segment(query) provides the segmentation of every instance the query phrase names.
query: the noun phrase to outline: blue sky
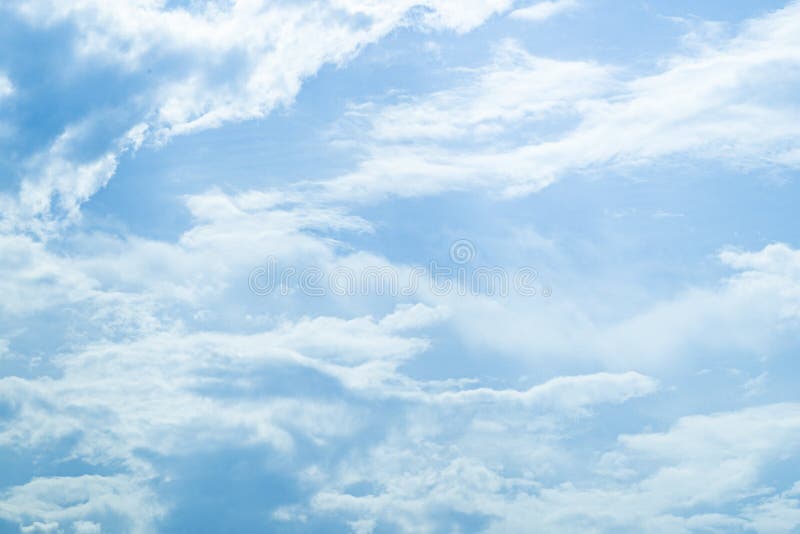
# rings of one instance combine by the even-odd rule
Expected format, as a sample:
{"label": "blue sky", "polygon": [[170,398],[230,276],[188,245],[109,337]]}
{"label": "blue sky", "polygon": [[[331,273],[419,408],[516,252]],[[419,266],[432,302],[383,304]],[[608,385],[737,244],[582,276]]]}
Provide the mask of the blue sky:
{"label": "blue sky", "polygon": [[[800,400],[797,389],[800,318],[800,244],[796,203],[800,200],[800,2],[551,0],[293,1],[29,0],[0,6],[0,293],[0,532],[790,532],[800,530]],[[505,294],[473,280],[489,272],[509,277],[535,271],[532,295],[513,284]],[[375,274],[418,282],[410,292],[367,284],[341,294],[332,280],[369,280]],[[289,282],[269,292],[259,290],[270,261]]]}

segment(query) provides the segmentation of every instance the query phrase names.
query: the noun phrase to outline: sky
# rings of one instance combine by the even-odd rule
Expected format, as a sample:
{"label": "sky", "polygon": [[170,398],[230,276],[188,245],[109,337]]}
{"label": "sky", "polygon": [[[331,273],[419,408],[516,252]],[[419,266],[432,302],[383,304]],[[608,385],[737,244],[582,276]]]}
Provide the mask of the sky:
{"label": "sky", "polygon": [[0,0],[0,438],[0,533],[399,532],[800,532],[800,235],[800,1],[447,0]]}

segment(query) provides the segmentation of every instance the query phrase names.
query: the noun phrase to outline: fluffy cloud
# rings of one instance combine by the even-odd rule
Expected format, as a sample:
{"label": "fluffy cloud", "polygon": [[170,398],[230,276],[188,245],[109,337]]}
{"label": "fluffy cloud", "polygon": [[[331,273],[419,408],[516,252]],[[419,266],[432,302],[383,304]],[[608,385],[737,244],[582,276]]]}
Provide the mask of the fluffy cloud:
{"label": "fluffy cloud", "polygon": [[[365,460],[347,462],[325,490],[311,500],[312,509],[326,513],[343,513],[376,526],[395,526],[405,531],[426,532],[456,528],[502,532],[535,529],[573,532],[643,528],[655,532],[690,532],[705,529],[763,530],[768,532],[799,525],[791,508],[796,490],[776,491],[757,486],[760,472],[789,458],[800,448],[800,409],[795,403],[750,408],[734,412],[681,418],[666,432],[622,435],[600,459],[583,457],[580,461],[606,463],[613,457],[616,463],[629,466],[621,483],[607,477],[574,478],[570,483],[550,484],[545,471],[516,472],[514,451],[502,449],[508,441],[481,440],[481,434],[487,431],[522,437],[536,428],[537,438],[529,437],[527,452],[538,451],[538,463],[579,461],[568,453],[572,444],[560,437],[564,428],[532,425],[487,429],[476,424],[461,428],[456,434],[438,434],[435,445],[430,435],[419,434],[413,422],[368,452]],[[730,507],[731,513],[704,513],[701,506]],[[366,494],[352,490],[360,485],[372,488]],[[507,418],[493,416],[497,426]],[[498,446],[503,451],[494,462]]]}
{"label": "fluffy cloud", "polygon": [[58,255],[50,253],[43,244],[25,236],[0,234],[0,289],[4,296],[0,305],[0,310],[8,316],[18,314],[23,315],[50,307],[63,305],[68,302],[77,302],[87,299],[92,293],[96,283],[93,279],[74,267],[69,261]]}
{"label": "fluffy cloud", "polygon": [[797,528],[800,524],[800,486],[800,482],[797,482],[789,489],[753,505],[746,507],[744,513],[750,526],[758,532],[775,533],[790,531]]}
{"label": "fluffy cloud", "polygon": [[[148,463],[150,455],[177,457],[236,446],[269,446],[281,454],[292,456],[297,439],[309,440],[320,448],[342,439],[353,439],[362,431],[368,410],[363,400],[395,399],[404,402],[412,412],[433,414],[429,406],[445,406],[456,415],[474,409],[486,414],[486,421],[473,423],[495,433],[492,413],[516,414],[533,407],[541,414],[532,428],[546,425],[551,413],[586,415],[595,404],[623,402],[655,391],[654,379],[635,373],[561,377],[522,392],[485,388],[471,389],[466,382],[425,382],[401,374],[398,367],[427,349],[428,341],[398,334],[440,320],[442,314],[420,305],[400,309],[378,321],[368,317],[349,320],[321,317],[281,325],[270,331],[249,335],[202,332],[165,331],[130,341],[95,343],[55,359],[59,376],[30,378],[8,377],[0,380],[0,400],[12,409],[0,432],[0,445],[33,451],[63,443],[71,443],[64,455],[85,462],[125,470],[112,477],[38,479],[11,489],[0,503],[5,518],[35,527],[79,519],[108,525],[108,518],[95,513],[95,507],[112,510],[143,506],[130,495],[146,497],[160,474]],[[277,371],[291,368],[305,370],[301,376],[325,375],[341,384],[349,394],[330,397],[325,392],[300,391],[301,382],[288,396],[271,392],[280,384],[270,377]],[[59,500],[50,490],[72,484],[97,494],[78,507]],[[163,508],[151,508],[152,514],[131,518],[133,529],[146,530],[148,524],[164,514]],[[121,498],[116,487],[123,483],[135,486]],[[470,423],[460,415],[453,422],[461,425]]]}
{"label": "fluffy cloud", "polygon": [[102,518],[110,528],[120,527],[133,533],[142,534],[152,531],[154,521],[163,516],[165,509],[159,502],[155,494],[140,485],[135,478],[124,476],[83,475],[74,477],[48,477],[36,478],[25,484],[5,491],[0,497],[0,518],[20,524],[20,532],[64,532],[63,528],[70,524],[75,532],[84,533],[99,532],[97,524],[85,518]]}

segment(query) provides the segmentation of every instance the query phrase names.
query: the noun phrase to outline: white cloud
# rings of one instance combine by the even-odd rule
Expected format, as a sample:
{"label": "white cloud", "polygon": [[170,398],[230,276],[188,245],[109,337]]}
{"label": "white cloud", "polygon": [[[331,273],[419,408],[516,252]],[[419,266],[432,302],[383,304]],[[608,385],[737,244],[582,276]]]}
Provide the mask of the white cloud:
{"label": "white cloud", "polygon": [[651,457],[664,458],[682,462],[702,464],[712,458],[717,460],[752,455],[758,457],[768,454],[778,458],[784,456],[800,443],[800,404],[786,403],[747,408],[739,411],[683,417],[667,431],[621,436],[619,441],[627,450],[645,454]]}
{"label": "white cloud", "polygon": [[4,73],[0,73],[0,99],[8,98],[15,93],[15,89],[14,85],[10,79]]}
{"label": "white cloud", "polygon": [[[370,124],[367,156],[358,169],[324,184],[322,197],[350,200],[387,195],[415,196],[480,187],[511,196],[538,190],[571,172],[592,172],[610,165],[643,165],[677,154],[716,159],[738,166],[793,165],[798,133],[796,111],[786,100],[772,97],[771,87],[797,84],[794,66],[800,59],[800,46],[793,31],[800,8],[796,3],[747,24],[737,36],[697,50],[694,55],[672,57],[663,72],[631,79],[611,67],[533,57],[511,44],[501,46],[495,63],[474,72],[471,83],[387,108],[357,107],[354,112]],[[136,142],[125,136],[118,146],[92,162],[76,163],[62,151],[69,129],[40,160],[23,186],[23,203],[36,212],[47,210],[55,194],[68,214],[105,184],[115,170],[120,152],[145,141],[263,116],[293,99],[304,80],[324,64],[343,62],[402,23],[406,24],[411,3],[338,2],[322,5],[205,4],[200,9],[169,8],[159,2],[63,4],[42,0],[18,7],[31,23],[48,25],[67,19],[82,29],[85,52],[139,69],[139,61],[175,54],[185,58],[189,70],[150,89],[151,112],[136,130]],[[494,13],[508,9],[508,1],[475,1],[455,9],[447,2],[432,2],[414,22],[466,32]],[[240,73],[218,73],[225,54],[241,55]],[[550,128],[550,120],[579,119],[573,129]],[[434,142],[397,145],[398,141],[421,135]],[[481,147],[453,145],[454,140],[488,141]],[[553,9],[561,3],[540,3],[526,9]],[[537,141],[529,142],[537,124],[545,126]],[[523,125],[527,142],[519,143]]]}
{"label": "white cloud", "polygon": [[[335,232],[371,232],[371,225],[367,221],[335,208],[308,207],[256,192],[227,195],[214,190],[186,197],[185,203],[195,223],[174,243],[130,236],[71,232],[69,240],[58,240],[50,233],[52,220],[44,217],[43,224],[27,228],[42,230],[43,238],[13,232],[27,227],[11,226],[0,230],[0,286],[5,298],[0,301],[0,310],[17,316],[79,302],[86,304],[84,310],[124,312],[185,303],[197,304],[221,296],[230,286],[247,288],[248,272],[272,255],[287,264],[329,266],[335,262],[343,246],[336,240],[324,235]],[[51,181],[26,184],[22,187],[35,206],[37,198],[47,205],[52,194],[74,208],[80,200],[73,194],[83,175],[53,172]],[[94,175],[86,179],[94,183]],[[65,197],[57,196],[64,190]]]}
{"label": "white cloud", "polygon": [[[541,417],[552,411],[581,415],[598,403],[619,403],[655,391],[655,381],[638,373],[606,374],[558,378],[524,391],[464,388],[468,381],[417,381],[399,371],[401,365],[428,349],[428,340],[400,334],[426,327],[447,318],[447,310],[418,305],[400,307],[381,319],[319,317],[280,323],[271,330],[252,334],[197,332],[157,325],[154,331],[137,333],[133,339],[97,341],[61,355],[52,362],[60,372],[56,376],[8,377],[0,380],[1,399],[15,408],[0,432],[0,444],[34,450],[70,439],[67,457],[124,470],[113,479],[136,485],[134,495],[146,495],[152,477],[158,476],[141,456],[142,450],[165,456],[190,454],[233,445],[268,445],[281,454],[291,454],[298,434],[320,446],[352,436],[362,425],[359,409],[349,403],[300,394],[274,395],[262,387],[274,368],[296,367],[323,374],[340,382],[356,399],[394,399],[428,411],[430,406],[448,406],[457,411],[473,407],[492,412],[510,409],[515,413],[535,406]],[[3,499],[4,516],[30,525],[56,523],[58,528],[75,519],[104,523],[94,512],[95,503],[112,501],[124,516],[127,501],[116,501],[116,486],[102,478],[36,480],[14,489]],[[214,222],[239,217],[237,205],[261,205],[253,196],[240,197],[225,210],[207,208],[225,200],[223,196],[195,199],[196,215],[214,214]],[[80,508],[59,501],[47,488],[78,484],[98,494]],[[480,433],[494,433],[490,419],[474,422]],[[234,387],[237,394],[214,394],[219,387]],[[133,520],[143,525],[152,519],[144,517]]]}
{"label": "white cloud", "polygon": [[764,392],[768,378],[768,372],[765,371],[757,376],[747,380],[742,386],[744,391],[745,397],[752,397],[760,395]]}
{"label": "white cloud", "polygon": [[[203,450],[236,443],[267,444],[281,451],[290,451],[293,446],[292,432],[297,431],[321,438],[350,432],[357,425],[343,403],[260,395],[255,399],[251,380],[270,366],[303,365],[314,368],[314,361],[286,347],[285,334],[245,337],[208,334],[191,335],[165,331],[134,342],[100,343],[59,359],[58,364],[64,375],[56,379],[45,377],[28,380],[16,377],[2,378],[2,398],[17,407],[14,418],[0,431],[0,444],[36,448],[68,436],[80,437],[71,454],[88,461],[114,464],[122,460],[130,467],[137,467],[136,450],[148,450],[166,454],[185,454],[192,451],[187,443],[194,443]],[[237,384],[245,394],[232,397],[203,392],[223,384],[211,374],[211,370]],[[384,350],[391,356],[401,350],[387,339]]]}
{"label": "white cloud", "polygon": [[357,141],[368,150],[357,170],[321,184],[326,189],[321,197],[342,200],[370,200],[387,195],[412,196],[437,194],[446,191],[479,188],[510,196],[535,192],[570,173],[655,164],[678,154],[692,161],[713,160],[738,168],[793,167],[800,133],[798,111],[789,98],[774,96],[774,86],[797,87],[800,43],[794,30],[800,19],[800,3],[793,4],[746,24],[738,35],[697,49],[691,54],[668,58],[657,73],[634,76],[619,69],[585,63],[548,60],[529,55],[513,44],[499,47],[498,59],[458,86],[404,103],[385,106],[365,105],[355,108],[355,113],[372,117],[364,122],[371,126]]}
{"label": "white cloud", "polygon": [[621,403],[633,398],[653,393],[657,388],[657,382],[650,377],[634,372],[619,374],[600,373],[592,375],[564,377],[555,378],[543,384],[535,386],[525,391],[497,390],[483,388],[441,393],[435,399],[439,401],[463,403],[498,402],[516,402],[529,406],[537,406],[544,409],[555,410],[579,410],[591,405],[605,402],[612,403]]}
{"label": "white cloud", "polygon": [[[418,387],[397,372],[398,366],[428,348],[426,339],[398,336],[394,331],[423,327],[440,319],[437,313],[422,306],[400,309],[385,318],[386,323],[365,317],[349,320],[325,317],[283,323],[272,330],[250,335],[161,329],[129,339],[96,341],[52,360],[60,375],[25,378],[10,376],[0,379],[0,400],[14,408],[0,431],[0,445],[32,450],[47,447],[69,437],[72,445],[64,454],[94,464],[123,467],[136,476],[153,476],[152,470],[140,456],[142,450],[163,455],[185,455],[224,447],[268,445],[283,454],[291,454],[298,434],[320,445],[353,434],[362,424],[347,401],[294,390],[275,395],[268,386],[274,369],[291,368],[327,375],[364,399],[392,396],[392,389]],[[383,383],[393,385],[385,393]]]}
{"label": "white cloud", "polygon": [[530,55],[515,42],[508,40],[496,46],[494,59],[491,64],[467,71],[471,79],[470,84],[420,97],[411,97],[408,101],[382,107],[368,104],[350,109],[349,118],[356,121],[354,130],[368,130],[371,138],[383,141],[419,142],[428,139],[455,139],[469,137],[489,139],[511,127],[527,122],[532,123],[574,112],[574,107],[581,101],[606,94],[620,85],[613,77],[614,69],[589,62],[551,60]]}
{"label": "white cloud", "polygon": [[27,163],[27,175],[23,180],[20,188],[17,221],[11,221],[24,226],[32,224],[29,217],[39,218],[43,224],[33,226],[33,230],[46,231],[59,226],[59,218],[73,219],[79,216],[79,206],[105,186],[116,171],[121,156],[127,152],[136,151],[142,143],[146,130],[146,125],[139,124],[128,131],[116,144],[112,149],[89,161],[77,162],[73,154],[73,147],[87,132],[89,125],[82,125],[68,128],[43,152],[32,157]]}
{"label": "white cloud", "polygon": [[154,494],[134,478],[120,475],[112,476],[85,475],[73,477],[45,477],[35,478],[26,484],[8,489],[0,496],[0,518],[20,524],[22,532],[62,532],[69,523],[76,532],[94,532],[88,527],[92,524],[86,518],[97,518],[123,520],[128,526],[130,532],[140,534],[151,532],[154,527],[154,522],[165,514],[166,510]]}
{"label": "white cloud", "polygon": [[797,251],[784,244],[772,244],[757,252],[724,251],[719,255],[723,263],[739,271],[713,285],[693,287],[667,298],[648,302],[627,312],[621,311],[614,320],[600,318],[586,303],[585,296],[571,291],[569,287],[556,288],[556,294],[550,299],[517,297],[501,299],[484,296],[448,298],[425,295],[425,302],[447,305],[451,313],[451,320],[461,335],[471,346],[485,350],[501,351],[525,360],[554,355],[578,362],[601,362],[613,369],[655,369],[670,365],[680,365],[698,354],[748,353],[755,359],[790,342],[800,326],[800,272],[797,268]]}
{"label": "white cloud", "polygon": [[87,521],[77,521],[73,523],[73,528],[76,534],[99,534],[102,532],[102,528],[100,524],[95,522]]}
{"label": "white cloud", "polygon": [[61,256],[49,253],[44,245],[27,237],[16,235],[4,235],[0,232],[0,291],[3,295],[0,305],[0,309],[4,314],[15,315],[23,315],[53,306],[60,306],[68,302],[74,302],[88,299],[96,286],[96,282]]}
{"label": "white cloud", "polygon": [[800,481],[788,490],[766,499],[757,504],[752,505],[745,508],[744,515],[748,518],[750,526],[756,531],[770,534],[794,531],[800,527]]}
{"label": "white cloud", "polygon": [[[341,514],[354,520],[373,521],[379,527],[396,526],[406,531],[427,532],[457,529],[457,514],[483,518],[487,532],[535,530],[569,532],[643,529],[654,532],[691,532],[701,529],[719,530],[762,528],[772,531],[796,526],[795,489],[779,493],[759,485],[762,472],[800,450],[800,408],[795,404],[761,406],[727,413],[681,418],[666,432],[623,435],[611,449],[630,470],[629,479],[622,484],[606,477],[588,478],[585,470],[597,457],[571,454],[572,444],[562,437],[568,426],[523,426],[531,417],[506,412],[505,417],[493,414],[498,425],[484,440],[480,437],[487,427],[463,426],[465,421],[437,426],[438,430],[426,432],[418,427],[431,424],[431,420],[413,421],[356,459],[346,461],[310,503],[310,510],[325,514]],[[564,483],[534,469],[550,462],[565,464],[580,462],[583,475]],[[518,470],[516,461],[526,462],[506,448],[512,435],[527,440],[526,452],[539,454],[538,459],[528,458],[531,471]],[[353,494],[347,489],[357,483],[368,483],[372,490],[366,494]],[[729,509],[731,513],[703,512],[702,506]],[[502,426],[515,420],[517,426]],[[490,438],[504,434],[502,441]]]}
{"label": "white cloud", "polygon": [[121,238],[95,234],[73,236],[73,264],[83,272],[99,282],[105,291],[118,291],[145,296],[166,304],[189,303],[196,305],[218,298],[228,289],[247,288],[249,272],[255,267],[264,265],[268,257],[278,258],[285,265],[326,267],[335,261],[342,247],[340,242],[328,235],[339,232],[371,233],[371,225],[366,221],[336,208],[322,208],[287,202],[283,199],[255,192],[227,195],[217,190],[186,197],[185,203],[195,223],[173,243],[129,236]]}
{"label": "white cloud", "polygon": [[[162,0],[60,2],[51,0],[37,0],[12,6],[30,25],[47,27],[67,23],[76,26],[74,47],[78,61],[90,66],[102,66],[103,61],[140,74],[158,62],[180,60],[182,69],[167,68],[158,76],[151,76],[130,105],[142,113],[127,133],[122,133],[107,152],[92,160],[82,161],[70,152],[70,145],[86,124],[67,126],[48,150],[32,158],[20,195],[22,208],[13,210],[24,225],[30,216],[48,215],[54,198],[68,217],[75,217],[79,206],[104,186],[114,174],[122,153],[136,151],[143,142],[166,142],[170,137],[218,127],[226,123],[262,118],[279,106],[290,104],[306,80],[326,64],[343,64],[399,26],[412,25],[461,32],[472,30],[493,14],[508,9],[511,0],[472,0],[455,5],[443,0],[382,2],[367,0],[339,0],[297,3],[213,0],[175,7]],[[0,76],[0,97],[14,89],[7,79]],[[408,18],[417,11],[423,16]]]}
{"label": "white cloud", "polygon": [[[335,0],[328,2],[279,3],[209,1],[189,7],[170,7],[164,1],[109,2],[93,0],[76,4],[39,0],[16,7],[33,24],[51,25],[63,21],[72,22],[80,29],[77,51],[87,58],[101,58],[138,71],[146,61],[175,55],[182,57],[189,69],[180,77],[155,88],[153,93],[156,116],[156,134],[163,137],[215,127],[227,122],[262,117],[278,105],[289,103],[297,93],[304,79],[313,74],[324,64],[345,62],[367,45],[378,40],[399,25],[408,23],[407,14],[411,8],[423,9],[423,16],[415,21],[432,27],[463,32],[478,26],[488,17],[509,7],[511,0],[472,0],[458,4],[437,0],[420,3],[412,1],[376,2],[369,0]],[[243,66],[241,72],[226,72],[224,67],[232,56]]]}
{"label": "white cloud", "polygon": [[[357,400],[391,399],[403,405],[402,417],[386,423],[391,430],[384,443],[367,452],[367,461],[324,470],[309,509],[298,514],[344,514],[359,528],[388,522],[409,530],[428,531],[448,529],[437,514],[443,509],[485,516],[499,532],[533,524],[543,529],[566,529],[586,521],[602,525],[644,524],[653,530],[675,531],[791,520],[791,513],[765,497],[737,518],[721,514],[673,515],[673,503],[736,503],[744,495],[754,495],[762,467],[791,453],[800,440],[795,405],[775,405],[762,409],[680,419],[668,432],[626,435],[608,449],[616,458],[607,457],[601,468],[619,474],[605,485],[577,478],[572,485],[545,482],[571,479],[560,467],[582,459],[580,473],[592,473],[595,459],[573,451],[568,440],[574,420],[590,415],[597,405],[624,403],[657,391],[655,379],[635,372],[559,377],[523,390],[490,388],[467,381],[424,381],[405,376],[401,367],[427,350],[429,341],[407,333],[446,320],[462,320],[454,303],[437,307],[418,305],[401,307],[380,319],[321,317],[281,322],[269,330],[252,334],[202,332],[162,325],[133,339],[98,341],[63,355],[55,361],[61,373],[52,377],[3,379],[0,390],[16,411],[0,435],[0,441],[33,450],[71,436],[69,456],[104,465],[125,465],[125,476],[138,476],[139,491],[145,491],[154,473],[136,451],[178,456],[240,443],[273,447],[279,454],[292,454],[297,435],[321,446],[358,435],[364,420]],[[329,226],[362,229],[362,222],[318,209],[279,210],[280,198],[253,193],[231,196],[212,192],[187,199],[198,224],[178,246],[208,251],[227,241],[240,246],[214,253],[235,259],[245,245],[239,237],[242,228],[276,228],[299,232]],[[790,305],[796,281],[795,250],[777,243],[757,252],[723,251],[724,262],[743,271],[713,290],[699,290],[710,303],[700,311],[730,314],[736,302],[771,321]],[[274,396],[257,384],[274,368],[300,367],[336,379],[355,401]],[[68,508],[63,514],[45,513],[39,504],[22,505],[7,514],[31,525],[91,518],[91,514]],[[108,283],[102,263],[94,264],[87,258],[72,257],[68,267]],[[346,492],[350,483],[374,483],[376,491],[358,498]],[[680,316],[697,307],[696,299],[667,306]],[[331,255],[329,248],[311,242],[312,257]],[[215,395],[214,387],[235,386],[237,395]],[[708,464],[717,465],[712,486],[704,478]],[[676,454],[676,442],[691,447],[691,454]],[[206,265],[210,278],[230,276]],[[164,244],[154,256],[168,254],[172,246]],[[481,337],[480,321],[469,329]],[[719,328],[722,336],[739,329]],[[629,347],[644,346],[631,337]],[[641,333],[639,324],[628,334]],[[166,293],[165,303],[176,297]]]}
{"label": "white cloud", "polygon": [[759,485],[760,473],[769,463],[784,461],[792,457],[800,445],[800,405],[787,403],[748,408],[735,412],[683,417],[666,432],[620,436],[619,441],[634,463],[642,460],[655,461],[658,466],[650,475],[639,482],[637,486],[649,506],[663,508],[689,508],[701,504],[715,505],[747,498],[761,493],[762,489]]}
{"label": "white cloud", "polygon": [[761,272],[774,275],[792,277],[800,276],[800,252],[783,243],[775,243],[767,246],[760,251],[750,252],[731,249],[722,251],[719,256],[723,262],[737,269],[753,272]]}
{"label": "white cloud", "polygon": [[[0,516],[29,525],[55,523],[58,528],[76,520],[105,524],[98,510],[109,510],[132,524],[132,532],[147,531],[151,522],[165,513],[164,508],[147,502],[152,496],[149,484],[159,476],[141,453],[146,452],[166,456],[180,456],[232,446],[269,445],[280,454],[292,455],[296,435],[301,435],[322,448],[333,440],[350,439],[364,423],[356,405],[297,392],[288,396],[271,394],[264,384],[274,368],[302,367],[335,377],[357,397],[404,399],[422,407],[435,403],[502,412],[508,407],[515,413],[535,405],[545,419],[550,410],[578,415],[597,403],[616,403],[654,391],[654,381],[637,373],[558,378],[518,395],[514,392],[484,389],[446,393],[458,384],[416,382],[398,372],[399,365],[428,347],[424,339],[398,337],[394,332],[425,326],[440,319],[441,314],[420,305],[397,310],[379,321],[367,317],[350,320],[323,317],[284,324],[271,331],[250,335],[165,331],[130,341],[98,342],[57,358],[58,376],[32,378],[8,377],[0,380],[0,399],[15,408],[0,432],[0,445],[35,450],[69,439],[71,446],[63,454],[89,463],[122,469],[122,473],[109,477],[94,476],[38,479],[9,490],[0,501]],[[236,394],[214,392],[218,387],[233,387]],[[72,497],[77,491],[84,496],[77,505]],[[129,515],[143,506],[148,513]],[[440,393],[420,395],[426,389]]]}
{"label": "white cloud", "polygon": [[[227,194],[214,190],[184,199],[194,224],[174,242],[73,232],[67,241],[46,241],[52,217],[77,218],[80,206],[109,181],[122,157],[147,141],[262,116],[293,98],[303,81],[326,63],[340,63],[400,25],[411,24],[463,32],[509,7],[510,1],[431,2],[412,10],[413,2],[338,1],[315,4],[193,2],[194,11],[155,0],[73,3],[34,1],[18,7],[34,24],[75,24],[83,61],[105,60],[133,70],[171,54],[184,60],[188,70],[147,91],[152,113],[100,155],[78,157],[83,124],[72,126],[27,165],[18,203],[0,196],[5,219],[0,234],[0,309],[9,318],[76,313],[80,331],[47,357],[47,370],[0,378],[0,401],[10,409],[0,428],[0,445],[32,453],[63,446],[65,459],[86,462],[117,474],[35,478],[0,494],[0,516],[28,531],[108,531],[109,515],[138,532],[150,532],[167,509],[154,489],[163,478],[148,457],[178,457],[236,447],[268,447],[272,455],[302,464],[298,481],[315,494],[306,507],[280,509],[274,516],[287,520],[318,514],[343,514],[354,530],[367,532],[389,523],[407,531],[454,531],[460,517],[471,516],[497,531],[642,528],[651,531],[750,528],[779,531],[797,526],[797,489],[765,489],[763,470],[796,454],[800,444],[800,408],[792,403],[680,418],[666,431],[635,433],[639,421],[623,421],[627,433],[616,439],[616,428],[589,437],[593,413],[656,393],[669,395],[655,378],[628,369],[656,368],[670,358],[703,350],[760,352],[795,334],[800,320],[800,252],[780,243],[752,252],[725,250],[719,258],[736,273],[710,287],[698,287],[637,309],[621,320],[603,321],[565,291],[562,300],[500,301],[481,297],[450,299],[419,293],[427,304],[411,302],[379,317],[324,299],[292,308],[300,299],[266,304],[266,327],[251,319],[252,303],[244,299],[248,270],[272,254],[297,265],[362,267],[385,259],[347,248],[336,232],[372,232],[370,222],[292,190]],[[764,97],[770,80],[795,81],[779,67],[798,61],[796,23],[798,4],[747,25],[738,37],[673,61],[659,74],[630,79],[616,69],[590,63],[538,59],[509,41],[500,46],[493,64],[468,72],[471,83],[388,106],[356,106],[348,119],[369,125],[368,159],[351,174],[323,185],[322,198],[347,201],[384,194],[416,195],[478,186],[513,194],[542,187],[570,171],[654,161],[673,154],[735,155],[735,165],[792,161],[798,119],[791,105]],[[568,355],[589,364],[590,374],[559,376],[522,388],[488,378],[422,378],[413,371],[433,342],[418,331],[449,321],[472,348],[514,353],[533,368],[544,357]],[[298,440],[311,451],[347,442],[348,454],[296,457]],[[568,2],[549,2],[521,10],[533,18]],[[331,386],[332,395],[312,380],[285,380],[279,372],[288,369]],[[519,127],[540,125],[550,132],[521,140]],[[222,76],[227,57],[242,59],[235,77]],[[15,333],[2,331],[1,356]],[[700,505],[732,512],[695,513]],[[44,226],[21,224],[27,214]],[[553,134],[548,127],[578,124]],[[593,372],[606,366],[626,372]]]}
{"label": "white cloud", "polygon": [[516,9],[510,13],[510,17],[522,20],[531,21],[542,21],[574,9],[580,6],[579,0],[554,0],[552,1],[544,1],[536,3],[524,8]]}

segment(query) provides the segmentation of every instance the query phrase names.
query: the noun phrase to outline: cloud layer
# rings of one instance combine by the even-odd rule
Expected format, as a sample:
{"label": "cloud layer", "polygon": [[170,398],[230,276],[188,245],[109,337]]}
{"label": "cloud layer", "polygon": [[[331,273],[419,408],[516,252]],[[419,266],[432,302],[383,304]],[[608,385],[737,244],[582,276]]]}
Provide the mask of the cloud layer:
{"label": "cloud layer", "polygon": [[[0,529],[27,532],[180,532],[193,530],[407,532],[621,532],[787,532],[800,527],[800,411],[794,363],[800,322],[800,246],[793,232],[800,133],[796,93],[800,61],[800,3],[710,26],[721,31],[673,38],[676,44],[639,63],[543,46],[527,33],[552,27],[565,32],[603,7],[595,2],[407,1],[336,0],[321,2],[32,1],[1,4],[25,61],[0,61],[0,171],[7,175],[0,199]],[[511,271],[531,264],[547,291],[532,295],[432,291],[433,266]],[[300,290],[299,272],[328,276],[342,268],[361,274],[370,269],[420,274],[423,283],[409,294],[310,295]],[[273,294],[259,295],[247,284],[270,257],[295,277]],[[248,175],[246,165],[219,171],[218,161],[254,160],[266,145],[272,166]],[[451,254],[451,242],[474,246],[468,263]],[[187,160],[214,175],[211,184],[185,171]],[[655,22],[629,7],[630,24]],[[450,270],[451,287],[465,289],[460,270]],[[606,27],[603,43],[624,39]],[[666,180],[662,170],[671,164],[680,170]],[[315,158],[330,169],[302,167]]]}

